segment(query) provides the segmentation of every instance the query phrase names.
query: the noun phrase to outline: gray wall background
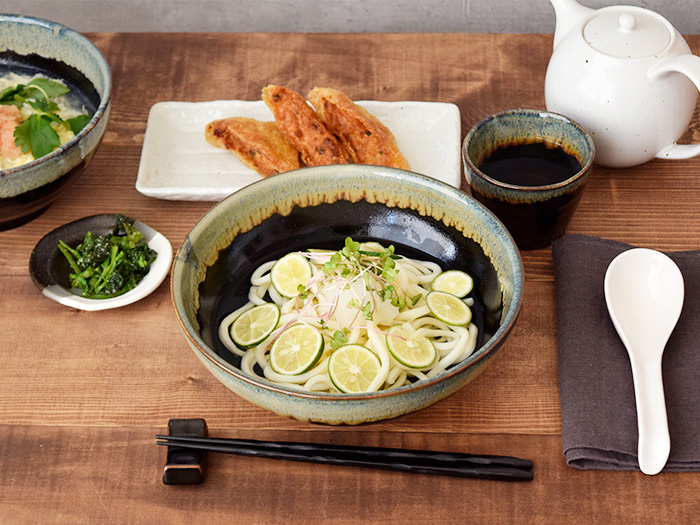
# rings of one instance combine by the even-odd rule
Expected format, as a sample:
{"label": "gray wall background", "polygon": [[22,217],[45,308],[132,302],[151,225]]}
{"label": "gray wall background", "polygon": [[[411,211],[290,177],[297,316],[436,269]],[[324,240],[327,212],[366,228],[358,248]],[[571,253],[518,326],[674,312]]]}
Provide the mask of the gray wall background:
{"label": "gray wall background", "polygon": [[[59,22],[81,32],[353,32],[552,33],[554,29],[554,11],[549,0],[10,0],[0,0],[0,12],[35,16]],[[682,34],[700,34],[700,0],[579,0],[584,5],[594,8],[619,4],[641,6],[655,11],[667,18]]]}

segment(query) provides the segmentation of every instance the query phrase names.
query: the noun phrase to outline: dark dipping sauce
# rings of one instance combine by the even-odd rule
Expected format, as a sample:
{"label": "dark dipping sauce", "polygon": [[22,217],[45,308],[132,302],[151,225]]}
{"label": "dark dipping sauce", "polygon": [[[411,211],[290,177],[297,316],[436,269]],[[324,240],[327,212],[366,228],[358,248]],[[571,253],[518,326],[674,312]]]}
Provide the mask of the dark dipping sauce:
{"label": "dark dipping sauce", "polygon": [[532,142],[534,143],[511,144],[497,147],[477,166],[481,171],[492,179],[511,185],[535,187],[536,186],[548,186],[562,182],[576,175],[581,169],[581,164],[576,157],[567,153],[559,146],[550,142]]}

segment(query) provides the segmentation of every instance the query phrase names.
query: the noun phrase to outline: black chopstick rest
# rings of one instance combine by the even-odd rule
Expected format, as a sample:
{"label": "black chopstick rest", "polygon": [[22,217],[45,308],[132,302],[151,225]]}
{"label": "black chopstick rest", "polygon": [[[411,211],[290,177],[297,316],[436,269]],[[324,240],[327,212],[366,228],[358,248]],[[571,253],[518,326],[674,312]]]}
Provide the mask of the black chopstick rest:
{"label": "black chopstick rest", "polygon": [[[199,449],[194,449],[182,447],[175,444],[168,444],[167,453],[163,476],[163,483],[169,485],[200,484],[205,480],[205,471],[206,451]],[[168,424],[169,436],[180,437],[205,438],[209,435],[205,419],[171,419]]]}

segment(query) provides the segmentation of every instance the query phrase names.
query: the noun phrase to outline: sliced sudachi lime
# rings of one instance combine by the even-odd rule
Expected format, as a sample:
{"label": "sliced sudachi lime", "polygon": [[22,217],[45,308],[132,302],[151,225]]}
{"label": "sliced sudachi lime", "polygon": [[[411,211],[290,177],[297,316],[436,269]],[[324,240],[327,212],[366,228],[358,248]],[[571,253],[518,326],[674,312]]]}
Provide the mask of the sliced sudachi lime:
{"label": "sliced sudachi lime", "polygon": [[460,298],[450,293],[439,291],[430,291],[426,297],[426,304],[433,315],[438,319],[450,325],[457,326],[463,326],[469,323],[472,317],[472,312],[468,305]]}
{"label": "sliced sudachi lime", "polygon": [[305,256],[297,252],[292,252],[279,259],[272,267],[270,276],[272,284],[277,292],[282,296],[286,298],[294,298],[300,294],[299,285],[306,287],[312,275],[311,264]]}
{"label": "sliced sudachi lime", "polygon": [[470,275],[460,270],[448,270],[438,275],[433,281],[431,285],[431,290],[446,292],[456,296],[459,298],[463,298],[471,292],[473,288],[473,280]]}
{"label": "sliced sudachi lime", "polygon": [[274,342],[270,350],[270,365],[275,372],[286,375],[296,375],[304,373],[310,370],[317,364],[324,350],[324,341],[323,336],[319,330],[309,325],[303,324],[296,324],[286,329]]}
{"label": "sliced sudachi lime", "polygon": [[426,368],[432,365],[435,361],[437,357],[437,352],[434,345],[430,339],[417,333],[411,326],[406,323],[402,323],[390,327],[387,331],[386,339],[388,350],[397,362],[409,368],[418,369]]}
{"label": "sliced sudachi lime", "polygon": [[381,363],[376,354],[366,347],[358,344],[349,344],[340,347],[331,354],[328,362],[330,379],[336,388],[342,393],[355,393],[366,392],[371,383],[379,373],[381,368]]}
{"label": "sliced sudachi lime", "polygon": [[238,345],[245,348],[256,346],[266,339],[278,325],[281,313],[279,308],[276,304],[270,303],[266,303],[254,307],[238,316],[231,325],[229,331],[232,340]]}

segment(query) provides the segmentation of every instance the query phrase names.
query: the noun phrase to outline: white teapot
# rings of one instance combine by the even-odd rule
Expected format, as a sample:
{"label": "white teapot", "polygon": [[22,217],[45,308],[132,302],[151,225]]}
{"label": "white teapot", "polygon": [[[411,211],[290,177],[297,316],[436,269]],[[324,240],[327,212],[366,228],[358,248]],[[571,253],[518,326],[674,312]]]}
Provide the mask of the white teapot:
{"label": "white teapot", "polygon": [[680,145],[675,142],[685,133],[694,113],[700,87],[700,57],[693,55],[680,33],[665,19],[653,11],[633,6],[612,6],[595,10],[582,6],[574,0],[550,0],[556,11],[556,23],[553,53],[548,66],[545,81],[545,97],[547,109],[575,120],[592,134],[596,150],[596,163],[604,166],[623,167],[638,165],[654,158],[679,159],[700,155],[700,145]]}

